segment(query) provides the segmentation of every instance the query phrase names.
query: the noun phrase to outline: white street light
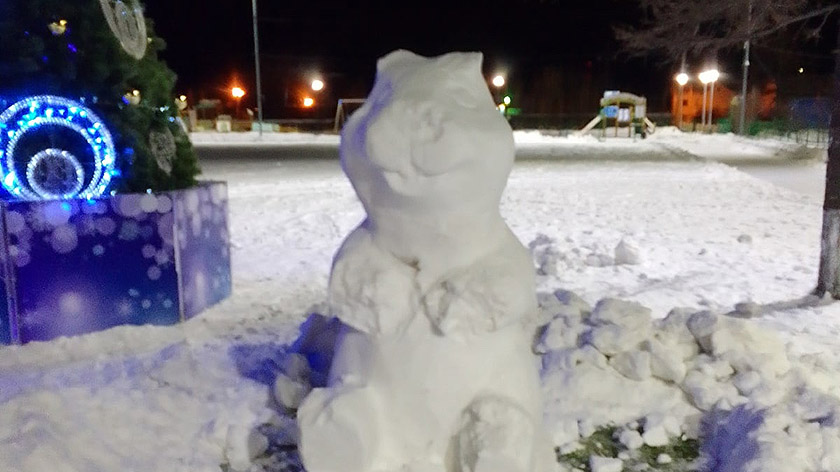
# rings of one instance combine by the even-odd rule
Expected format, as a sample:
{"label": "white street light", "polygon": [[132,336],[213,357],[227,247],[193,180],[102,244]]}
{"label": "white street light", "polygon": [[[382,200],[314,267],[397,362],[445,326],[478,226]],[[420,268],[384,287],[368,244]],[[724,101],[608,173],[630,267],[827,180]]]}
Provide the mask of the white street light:
{"label": "white street light", "polygon": [[500,75],[496,75],[492,80],[492,84],[496,87],[500,87],[499,88],[505,85],[505,80],[504,76]]}
{"label": "white street light", "polygon": [[311,87],[313,91],[321,91],[324,87],[325,85],[323,81],[319,79],[314,79],[311,84]]}
{"label": "white street light", "polygon": [[689,80],[689,75],[684,72],[680,72],[682,73],[677,74],[675,78],[675,79],[678,84],[678,85],[682,86],[686,85]]}

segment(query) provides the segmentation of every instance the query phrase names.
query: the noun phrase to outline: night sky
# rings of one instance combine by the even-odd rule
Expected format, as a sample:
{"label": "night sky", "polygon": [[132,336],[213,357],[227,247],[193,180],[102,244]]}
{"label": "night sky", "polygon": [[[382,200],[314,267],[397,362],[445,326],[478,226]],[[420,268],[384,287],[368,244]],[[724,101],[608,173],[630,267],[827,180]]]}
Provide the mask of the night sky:
{"label": "night sky", "polygon": [[[373,79],[376,59],[394,49],[405,48],[427,56],[458,50],[482,51],[485,56],[485,73],[504,71],[514,92],[529,112],[580,112],[597,109],[597,98],[606,89],[619,89],[647,95],[652,109],[664,109],[673,68],[659,58],[629,61],[618,53],[611,26],[639,20],[640,13],[629,0],[575,0],[404,1],[370,0],[341,2],[333,0],[259,0],[260,45],[267,115],[274,118],[292,116],[312,76],[322,76],[328,84],[314,113],[322,118],[333,112],[337,98],[366,96]],[[252,92],[254,75],[251,1],[146,0],[147,15],[155,21],[157,33],[169,43],[164,57],[179,76],[178,93],[187,93],[191,100],[223,97],[234,82]],[[534,88],[555,90],[550,100],[536,98]],[[242,105],[251,106],[255,94],[249,93]],[[737,59],[731,66],[737,70]]]}

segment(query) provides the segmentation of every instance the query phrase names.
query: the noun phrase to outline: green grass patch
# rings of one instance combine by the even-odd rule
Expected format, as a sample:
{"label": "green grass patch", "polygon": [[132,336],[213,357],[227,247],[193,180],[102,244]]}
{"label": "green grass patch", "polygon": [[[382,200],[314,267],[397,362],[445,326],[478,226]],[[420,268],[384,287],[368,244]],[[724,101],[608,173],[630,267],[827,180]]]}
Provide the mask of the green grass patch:
{"label": "green grass patch", "polygon": [[[614,458],[618,458],[621,453],[624,463],[623,472],[641,472],[650,471],[673,472],[693,472],[698,470],[699,441],[693,439],[673,438],[669,444],[661,447],[653,447],[645,445],[637,450],[630,451],[618,441],[619,428],[612,426],[604,426],[599,428],[589,437],[579,440],[581,447],[566,454],[562,454],[557,449],[557,458],[559,462],[570,468],[586,472],[591,472],[589,460],[592,455]],[[657,461],[662,454],[666,454],[672,459],[670,463],[661,464]]]}

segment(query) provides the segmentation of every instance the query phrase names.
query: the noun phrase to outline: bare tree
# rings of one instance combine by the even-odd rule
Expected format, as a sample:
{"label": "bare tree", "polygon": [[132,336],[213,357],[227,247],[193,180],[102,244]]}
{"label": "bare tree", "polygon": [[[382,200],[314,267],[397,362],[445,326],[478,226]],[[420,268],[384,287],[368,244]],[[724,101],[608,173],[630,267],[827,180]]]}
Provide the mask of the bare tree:
{"label": "bare tree", "polygon": [[[687,54],[698,54],[745,45],[744,78],[746,82],[750,42],[772,35],[790,26],[807,22],[804,30],[807,35],[816,36],[831,18],[840,16],[840,5],[835,1],[797,0],[637,0],[646,17],[640,26],[625,26],[616,29],[616,35],[630,54],[639,55],[660,52],[672,60],[679,60]],[[840,18],[836,18],[838,30],[838,46],[835,52],[834,92],[830,125],[819,274],[814,294],[821,297],[828,293],[835,299],[840,299]],[[742,89],[742,111],[746,90],[745,85]]]}

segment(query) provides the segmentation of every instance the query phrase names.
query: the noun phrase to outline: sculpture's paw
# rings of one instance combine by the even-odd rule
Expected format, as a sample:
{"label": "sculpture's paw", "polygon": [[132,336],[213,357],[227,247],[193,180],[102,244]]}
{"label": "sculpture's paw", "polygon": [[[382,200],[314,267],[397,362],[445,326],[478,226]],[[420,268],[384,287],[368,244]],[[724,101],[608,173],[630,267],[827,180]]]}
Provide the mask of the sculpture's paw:
{"label": "sculpture's paw", "polygon": [[324,389],[316,389],[306,398],[298,411],[298,423],[300,430],[300,453],[307,471],[312,472],[369,472],[375,458],[376,448],[380,441],[377,415],[367,389],[361,388],[335,392]]}
{"label": "sculpture's paw", "polygon": [[390,333],[398,330],[411,320],[416,310],[418,296],[414,280],[416,269],[406,264],[378,248],[372,243],[369,231],[361,226],[348,237],[335,259],[329,283],[330,304],[335,316],[339,317],[344,323],[362,332],[371,334]]}
{"label": "sculpture's paw", "polygon": [[543,439],[540,429],[527,412],[511,400],[500,397],[484,397],[476,400],[463,412],[459,430],[454,437],[451,448],[454,470],[458,472],[548,472],[543,459],[552,451]]}

